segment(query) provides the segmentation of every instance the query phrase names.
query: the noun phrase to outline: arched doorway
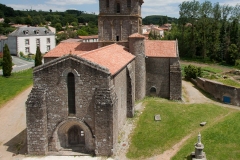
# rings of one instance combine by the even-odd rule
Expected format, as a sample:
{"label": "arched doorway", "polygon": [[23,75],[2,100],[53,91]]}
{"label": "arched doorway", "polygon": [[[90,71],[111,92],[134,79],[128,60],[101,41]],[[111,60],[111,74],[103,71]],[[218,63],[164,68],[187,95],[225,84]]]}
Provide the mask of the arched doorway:
{"label": "arched doorway", "polygon": [[150,92],[150,96],[156,96],[156,88],[155,87],[151,87]]}
{"label": "arched doorway", "polygon": [[68,145],[69,147],[74,146],[84,146],[85,144],[85,137],[83,129],[82,130],[79,126],[75,125],[73,126],[69,129],[67,133],[68,139]]}

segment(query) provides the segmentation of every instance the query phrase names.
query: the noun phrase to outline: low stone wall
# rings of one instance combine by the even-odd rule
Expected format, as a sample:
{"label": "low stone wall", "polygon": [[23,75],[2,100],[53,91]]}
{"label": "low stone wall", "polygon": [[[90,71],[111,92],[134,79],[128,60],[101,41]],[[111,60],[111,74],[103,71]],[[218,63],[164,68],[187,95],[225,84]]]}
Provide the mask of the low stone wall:
{"label": "low stone wall", "polygon": [[224,101],[229,100],[231,101],[227,102],[233,105],[240,106],[240,88],[236,88],[231,86],[229,86],[213,81],[211,81],[206,79],[200,78],[195,79],[197,80],[192,80],[192,82],[200,88],[209,93],[213,96],[218,100],[222,102],[226,102]]}

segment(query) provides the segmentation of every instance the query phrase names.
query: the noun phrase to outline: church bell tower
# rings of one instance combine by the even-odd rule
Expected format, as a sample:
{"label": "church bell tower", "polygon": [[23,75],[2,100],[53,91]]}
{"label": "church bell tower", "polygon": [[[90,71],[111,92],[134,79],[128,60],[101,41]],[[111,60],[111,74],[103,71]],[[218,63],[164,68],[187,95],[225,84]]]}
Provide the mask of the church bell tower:
{"label": "church bell tower", "polygon": [[141,13],[141,7],[144,2],[143,0],[99,0],[99,10],[98,25],[98,29],[99,43],[102,43],[101,47],[112,43],[121,42],[128,42],[128,38],[131,34],[136,33],[141,33],[142,20]]}

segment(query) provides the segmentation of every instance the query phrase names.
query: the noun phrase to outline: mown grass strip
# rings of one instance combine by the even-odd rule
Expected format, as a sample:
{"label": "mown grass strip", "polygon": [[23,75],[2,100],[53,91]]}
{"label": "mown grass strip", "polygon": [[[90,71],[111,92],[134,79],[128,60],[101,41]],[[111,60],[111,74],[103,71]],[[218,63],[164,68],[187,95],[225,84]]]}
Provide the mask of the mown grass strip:
{"label": "mown grass strip", "polygon": [[[240,119],[240,112],[235,112],[224,118],[221,122],[202,132],[202,142],[205,146],[204,151],[207,155],[207,159],[214,160],[239,160],[240,158],[240,144],[239,146],[240,133],[239,135],[240,129],[239,125]],[[197,133],[196,136],[188,141],[187,141],[185,146],[183,146],[179,152],[171,159],[173,160],[190,160],[190,153],[194,151],[194,145],[197,141]]]}
{"label": "mown grass strip", "polygon": [[[165,100],[157,98],[145,98],[146,107],[143,113],[140,117],[136,127],[133,133],[132,138],[131,144],[128,152],[126,157],[133,159],[142,159],[163,153],[165,150],[169,149],[187,135],[193,131],[200,128],[199,123],[205,121],[211,124],[214,119],[220,116],[226,115],[230,110],[213,104],[185,104],[177,102],[172,102]],[[154,114],[160,114],[163,121],[154,121]]]}
{"label": "mown grass strip", "polygon": [[11,73],[13,74],[11,76],[7,78],[2,76],[0,76],[0,106],[1,106],[8,101],[13,98],[18,94],[24,90],[28,87],[32,85],[33,81],[32,69],[29,69],[27,70],[15,73]]}

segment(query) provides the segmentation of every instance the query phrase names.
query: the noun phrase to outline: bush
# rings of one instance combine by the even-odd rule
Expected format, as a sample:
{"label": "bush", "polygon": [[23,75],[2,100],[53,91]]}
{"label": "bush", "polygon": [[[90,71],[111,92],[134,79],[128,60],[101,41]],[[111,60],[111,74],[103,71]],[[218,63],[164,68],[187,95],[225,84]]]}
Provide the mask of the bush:
{"label": "bush", "polygon": [[202,71],[201,67],[197,67],[192,65],[189,65],[184,67],[185,78],[188,79],[194,78],[195,79],[198,77],[202,77]]}
{"label": "bush", "polygon": [[38,46],[37,49],[35,59],[35,67],[41,65],[42,63],[42,55],[40,51],[40,49]]}
{"label": "bush", "polygon": [[3,49],[3,63],[2,67],[3,71],[3,76],[7,77],[11,75],[12,69],[12,58],[10,54],[9,48],[8,47],[6,43]]}
{"label": "bush", "polygon": [[240,69],[240,59],[237,59],[235,62],[235,66],[239,69]]}
{"label": "bush", "polygon": [[24,57],[24,56],[23,52],[18,53],[20,54],[20,57]]}
{"label": "bush", "polygon": [[2,66],[3,62],[3,58],[0,58],[0,66]]}

